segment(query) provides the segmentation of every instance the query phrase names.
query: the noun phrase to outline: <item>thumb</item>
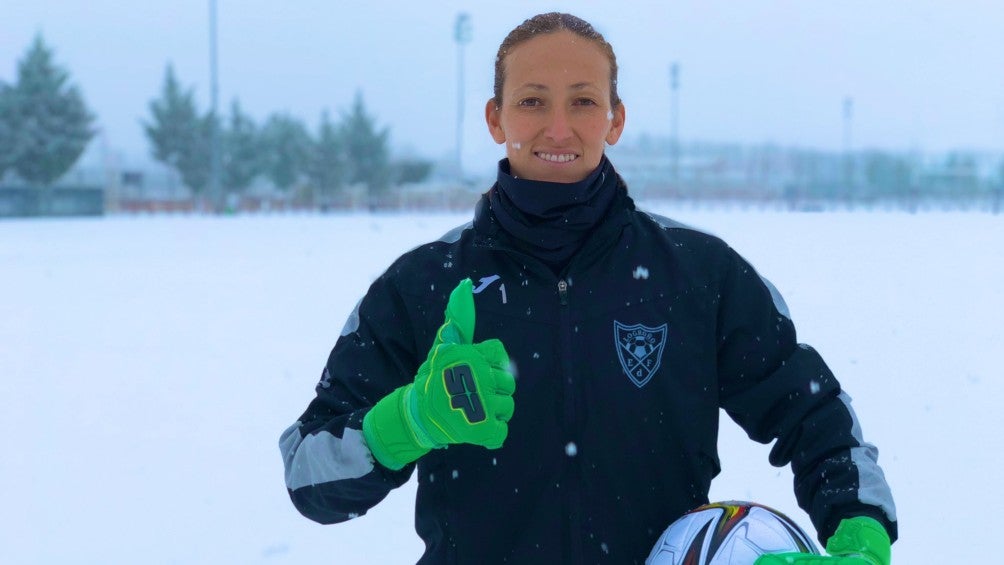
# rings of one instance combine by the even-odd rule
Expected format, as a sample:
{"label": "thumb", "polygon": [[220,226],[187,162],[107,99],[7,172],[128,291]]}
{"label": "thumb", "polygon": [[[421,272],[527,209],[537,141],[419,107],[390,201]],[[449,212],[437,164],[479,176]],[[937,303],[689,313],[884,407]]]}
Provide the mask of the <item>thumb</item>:
{"label": "thumb", "polygon": [[462,280],[450,295],[445,312],[445,320],[437,336],[437,343],[472,344],[475,324],[475,308],[472,289],[474,285],[469,277]]}

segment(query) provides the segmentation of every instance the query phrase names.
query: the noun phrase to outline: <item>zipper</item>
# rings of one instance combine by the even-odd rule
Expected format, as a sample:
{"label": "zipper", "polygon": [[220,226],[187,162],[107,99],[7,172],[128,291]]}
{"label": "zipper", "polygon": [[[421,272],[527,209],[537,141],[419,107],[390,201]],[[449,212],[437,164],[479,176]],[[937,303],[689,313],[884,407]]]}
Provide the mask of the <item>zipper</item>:
{"label": "zipper", "polygon": [[[573,361],[572,320],[568,292],[569,286],[567,278],[560,278],[557,283],[560,307],[559,315],[559,343],[561,364],[563,412],[562,423],[563,440],[573,445],[581,439],[577,429],[581,426],[578,407],[582,384],[573,377],[574,365]],[[561,476],[561,488],[567,515],[569,519],[562,527],[562,540],[571,563],[580,563],[585,562],[581,536],[582,528],[582,511],[580,462],[575,460],[575,455],[569,454],[565,469]]]}

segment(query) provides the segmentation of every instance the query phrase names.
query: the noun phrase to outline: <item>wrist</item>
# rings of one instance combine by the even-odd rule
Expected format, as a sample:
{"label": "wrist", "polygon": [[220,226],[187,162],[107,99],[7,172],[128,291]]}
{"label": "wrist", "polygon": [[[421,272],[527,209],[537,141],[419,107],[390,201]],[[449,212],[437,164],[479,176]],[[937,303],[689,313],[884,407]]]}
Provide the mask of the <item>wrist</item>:
{"label": "wrist", "polygon": [[396,389],[374,405],[363,419],[363,432],[364,438],[374,458],[382,465],[392,470],[398,470],[428,453],[429,448],[424,446],[412,425],[413,418],[410,412],[411,398],[413,385],[409,384]]}
{"label": "wrist", "polygon": [[857,556],[877,565],[889,565],[891,558],[891,543],[890,538],[883,525],[874,518],[866,516],[859,516],[842,520],[833,536],[828,541],[826,547],[827,552],[833,555],[840,555]]}

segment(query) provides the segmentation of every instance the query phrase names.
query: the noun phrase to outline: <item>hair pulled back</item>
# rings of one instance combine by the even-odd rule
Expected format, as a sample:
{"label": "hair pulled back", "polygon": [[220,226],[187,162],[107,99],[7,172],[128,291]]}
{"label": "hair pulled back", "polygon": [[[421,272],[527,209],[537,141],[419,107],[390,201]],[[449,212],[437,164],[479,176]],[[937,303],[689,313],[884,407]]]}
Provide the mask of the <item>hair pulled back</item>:
{"label": "hair pulled back", "polygon": [[505,57],[517,46],[540,35],[566,30],[595,43],[608,58],[610,65],[610,98],[612,107],[617,107],[621,102],[617,92],[617,79],[618,69],[615,55],[612,47],[598,31],[589,22],[568,13],[551,12],[536,15],[526,20],[510,32],[500,45],[495,61],[494,90],[494,101],[497,108],[502,106],[502,91],[505,78]]}

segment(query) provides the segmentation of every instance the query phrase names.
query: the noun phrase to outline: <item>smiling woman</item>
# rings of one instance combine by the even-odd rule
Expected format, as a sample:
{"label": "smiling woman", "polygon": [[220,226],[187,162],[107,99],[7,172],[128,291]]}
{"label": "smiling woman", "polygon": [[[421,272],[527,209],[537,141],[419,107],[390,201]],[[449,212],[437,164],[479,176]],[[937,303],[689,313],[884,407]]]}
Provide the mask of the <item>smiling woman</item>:
{"label": "smiling woman", "polygon": [[486,120],[493,139],[499,144],[506,143],[506,153],[513,176],[533,180],[568,183],[581,181],[599,165],[606,144],[614,145],[622,133],[625,123],[625,107],[616,92],[617,64],[612,48],[589,24],[571,15],[551,13],[533,18],[513,30],[502,44],[496,57],[494,95],[485,106]]}
{"label": "smiling woman", "polygon": [[502,43],[496,63],[495,93],[484,109],[490,135],[506,149],[494,184],[481,198],[471,222],[401,256],[370,286],[334,344],[308,409],[280,437],[289,495],[302,514],[321,523],[335,523],[361,516],[417,472],[416,529],[427,547],[419,563],[641,563],[667,524],[708,500],[712,480],[719,472],[718,435],[720,410],[728,412],[756,441],[776,442],[769,461],[794,469],[797,501],[809,513],[821,541],[831,540],[833,553],[857,552],[866,544],[867,559],[854,565],[888,565],[889,540],[896,537],[896,512],[873,446],[864,442],[849,398],[815,349],[797,343],[789,311],[775,288],[722,240],[637,209],[604,149],[618,141],[625,124],[625,107],[616,94],[617,64],[610,45],[586,22],[568,14],[540,14],[519,25]]}

